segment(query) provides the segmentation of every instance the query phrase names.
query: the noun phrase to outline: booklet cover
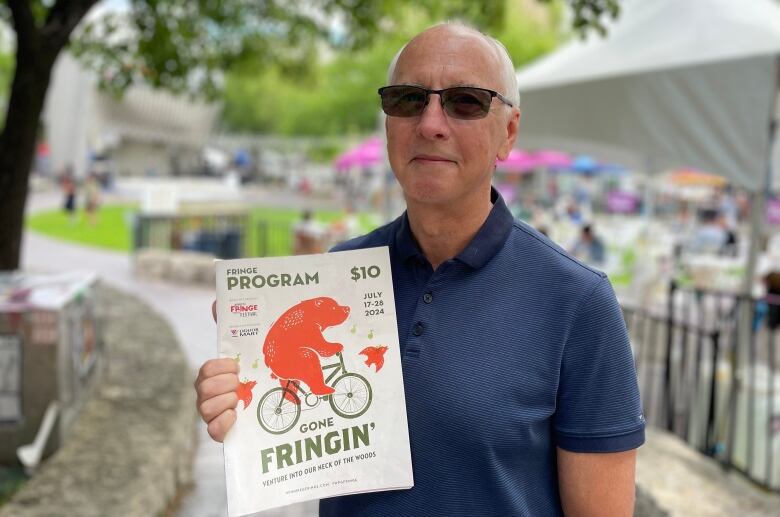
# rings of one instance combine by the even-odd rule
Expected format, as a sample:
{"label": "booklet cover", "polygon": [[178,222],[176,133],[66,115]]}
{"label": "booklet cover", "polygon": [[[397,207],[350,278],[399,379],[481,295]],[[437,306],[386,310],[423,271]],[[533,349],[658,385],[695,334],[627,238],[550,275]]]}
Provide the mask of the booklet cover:
{"label": "booklet cover", "polygon": [[297,502],[362,492],[411,488],[413,481],[392,280],[387,247],[313,255],[218,261],[216,269],[219,357],[230,357],[240,364],[237,419],[224,441],[228,512],[230,517],[243,515]]}

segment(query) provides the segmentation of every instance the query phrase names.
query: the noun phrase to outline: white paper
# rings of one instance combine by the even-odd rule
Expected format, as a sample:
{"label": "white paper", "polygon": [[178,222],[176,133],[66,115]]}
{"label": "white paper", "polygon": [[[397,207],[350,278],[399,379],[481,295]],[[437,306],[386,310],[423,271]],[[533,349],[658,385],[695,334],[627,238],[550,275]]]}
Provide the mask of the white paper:
{"label": "white paper", "polygon": [[221,261],[216,264],[219,356],[232,358],[240,364],[237,421],[224,441],[228,512],[231,517],[308,500],[362,492],[410,488],[413,482],[405,404],[388,247],[314,255]]}

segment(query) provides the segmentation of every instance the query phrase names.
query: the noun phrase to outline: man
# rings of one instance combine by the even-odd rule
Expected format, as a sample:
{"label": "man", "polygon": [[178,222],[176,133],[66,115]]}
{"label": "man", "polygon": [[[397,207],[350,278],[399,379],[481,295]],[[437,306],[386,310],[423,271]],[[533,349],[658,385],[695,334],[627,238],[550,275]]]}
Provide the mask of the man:
{"label": "man", "polygon": [[600,238],[594,234],[591,224],[584,224],[581,230],[580,236],[573,246],[571,250],[572,255],[585,261],[589,264],[601,266],[606,261],[606,250],[604,244]]}
{"label": "man", "polygon": [[[619,307],[606,277],[578,262],[527,225],[514,221],[502,199],[490,186],[496,158],[506,158],[515,141],[520,117],[514,68],[501,44],[464,25],[442,24],[420,33],[399,54],[389,70],[389,88],[381,89],[390,164],[404,191],[408,211],[395,221],[367,235],[336,247],[341,250],[389,245],[394,282],[415,485],[412,489],[339,497],[320,501],[320,516],[556,516],[629,516],[633,512],[635,449],[644,441],[644,428],[631,352]],[[235,419],[236,363],[223,359],[206,362],[196,382],[200,410],[213,439],[222,440]]]}
{"label": "man", "polygon": [[296,223],[293,228],[293,255],[300,255],[324,252],[322,241],[325,235],[325,230],[314,218],[311,210],[304,210],[302,214],[301,220]]}

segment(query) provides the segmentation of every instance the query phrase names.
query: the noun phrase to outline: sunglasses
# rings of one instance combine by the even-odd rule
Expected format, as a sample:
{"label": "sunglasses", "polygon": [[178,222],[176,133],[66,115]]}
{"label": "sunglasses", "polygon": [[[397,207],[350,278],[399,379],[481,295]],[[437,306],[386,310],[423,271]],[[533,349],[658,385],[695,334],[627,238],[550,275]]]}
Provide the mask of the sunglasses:
{"label": "sunglasses", "polygon": [[389,116],[398,117],[414,117],[422,114],[429,101],[429,94],[435,94],[439,95],[442,108],[448,116],[455,119],[472,120],[484,118],[489,112],[493,97],[497,97],[501,101],[511,107],[512,103],[499,93],[492,90],[475,87],[455,87],[438,90],[433,90],[411,85],[396,85],[379,88],[378,92],[381,97],[382,110]]}

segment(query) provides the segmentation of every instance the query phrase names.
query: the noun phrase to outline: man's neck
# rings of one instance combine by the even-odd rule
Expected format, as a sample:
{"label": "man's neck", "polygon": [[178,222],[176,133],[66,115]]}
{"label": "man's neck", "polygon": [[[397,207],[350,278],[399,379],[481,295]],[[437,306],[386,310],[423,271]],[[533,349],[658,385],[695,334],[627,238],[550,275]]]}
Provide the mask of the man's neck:
{"label": "man's neck", "polygon": [[434,270],[443,262],[456,256],[465,249],[474,237],[487,218],[492,208],[489,193],[484,196],[469,203],[453,203],[447,206],[435,206],[419,204],[408,204],[407,211],[410,226],[413,234],[423,253],[430,263]]}

